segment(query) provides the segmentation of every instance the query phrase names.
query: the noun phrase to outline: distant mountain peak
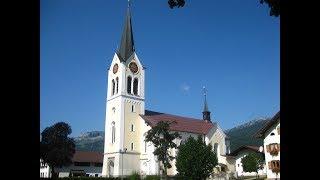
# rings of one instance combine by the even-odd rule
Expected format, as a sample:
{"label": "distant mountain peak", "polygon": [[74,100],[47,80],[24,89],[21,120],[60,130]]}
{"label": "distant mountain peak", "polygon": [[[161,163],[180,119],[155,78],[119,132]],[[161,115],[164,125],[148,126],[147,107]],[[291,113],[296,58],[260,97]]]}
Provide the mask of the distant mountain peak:
{"label": "distant mountain peak", "polygon": [[241,146],[250,145],[256,146],[260,146],[263,144],[263,140],[258,138],[255,138],[254,135],[257,131],[263,127],[270,118],[256,118],[252,120],[227,130],[225,132],[230,139],[231,152],[232,151],[233,151]]}
{"label": "distant mountain peak", "polygon": [[77,137],[74,138],[76,146],[76,150],[85,151],[90,151],[103,152],[104,144],[104,131],[90,131],[88,132],[82,133]]}
{"label": "distant mountain peak", "polygon": [[100,137],[98,136],[104,137],[104,131],[90,131],[88,132],[82,133],[77,137],[75,138],[89,138]]}
{"label": "distant mountain peak", "polygon": [[264,117],[266,118],[260,117],[262,118],[256,118],[247,122],[244,123],[236,126],[230,129],[225,130],[225,133],[227,133],[231,131],[231,130],[238,129],[247,128],[245,127],[251,126],[257,123],[258,123],[262,122],[261,123],[265,122],[271,118]]}

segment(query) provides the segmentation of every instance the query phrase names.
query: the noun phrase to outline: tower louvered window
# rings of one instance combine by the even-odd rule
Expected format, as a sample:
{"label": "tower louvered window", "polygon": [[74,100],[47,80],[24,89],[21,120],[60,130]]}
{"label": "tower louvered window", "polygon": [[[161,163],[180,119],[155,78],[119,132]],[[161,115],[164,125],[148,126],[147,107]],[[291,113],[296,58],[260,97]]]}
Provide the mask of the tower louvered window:
{"label": "tower louvered window", "polygon": [[133,84],[133,93],[134,95],[138,95],[138,80],[139,79],[135,78]]}
{"label": "tower louvered window", "polygon": [[116,93],[118,93],[118,92],[119,86],[118,88],[119,84],[119,79],[120,78],[116,77]]}
{"label": "tower louvered window", "polygon": [[112,95],[116,94],[115,93],[115,82],[116,81],[112,80]]}
{"label": "tower louvered window", "polygon": [[131,94],[131,86],[132,80],[131,76],[128,76],[127,81],[127,93],[130,94]]}

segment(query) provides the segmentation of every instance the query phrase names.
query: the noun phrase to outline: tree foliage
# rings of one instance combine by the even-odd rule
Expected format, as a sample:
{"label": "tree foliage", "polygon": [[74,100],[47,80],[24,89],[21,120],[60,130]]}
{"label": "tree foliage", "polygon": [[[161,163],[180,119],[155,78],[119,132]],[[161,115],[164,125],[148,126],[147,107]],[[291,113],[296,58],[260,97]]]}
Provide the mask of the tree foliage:
{"label": "tree foliage", "polygon": [[270,16],[274,16],[276,17],[280,16],[280,0],[260,0],[261,5],[262,4],[266,3],[269,7],[270,9]]}
{"label": "tree foliage", "polygon": [[[269,6],[270,10],[270,16],[274,16],[276,17],[280,16],[280,0],[259,0],[261,4],[267,3],[266,4]],[[185,4],[185,0],[168,0],[168,4],[171,9],[175,8],[173,7],[177,7],[179,8],[184,6]]]}
{"label": "tree foliage", "polygon": [[58,122],[60,123],[57,123],[52,126],[46,128],[41,134],[42,138],[40,144],[40,158],[51,167],[53,177],[55,175],[54,170],[55,167],[58,167],[70,165],[72,162],[72,158],[75,152],[75,144],[73,139],[68,137],[68,135],[70,135],[72,131],[71,127],[66,123],[62,122]]}
{"label": "tree foliage", "polygon": [[170,163],[174,158],[175,157],[171,156],[168,150],[171,148],[177,148],[177,145],[172,141],[175,139],[180,137],[179,133],[175,132],[170,132],[169,130],[170,124],[174,123],[176,122],[159,121],[156,126],[152,127],[148,132],[147,130],[146,138],[145,142],[152,142],[155,147],[155,149],[153,153],[158,159],[162,164],[164,167],[164,171],[165,177],[167,174],[167,169],[173,167]]}
{"label": "tree foliage", "polygon": [[185,4],[185,0],[168,0],[169,7],[172,9],[172,8],[176,7],[180,8],[178,7],[183,7]]}
{"label": "tree foliage", "polygon": [[249,154],[241,159],[241,162],[243,167],[243,171],[248,172],[254,172],[258,173],[258,170],[263,168],[263,163],[264,159],[262,154],[260,153],[249,153]]}
{"label": "tree foliage", "polygon": [[178,148],[178,154],[176,158],[176,167],[179,174],[181,176],[192,179],[205,179],[211,175],[213,171],[213,169],[217,164],[218,162],[216,154],[212,151],[212,147],[211,144],[207,145],[206,145],[201,136],[198,136],[198,138],[196,141],[193,137],[189,137],[187,141],[183,144],[181,144]]}

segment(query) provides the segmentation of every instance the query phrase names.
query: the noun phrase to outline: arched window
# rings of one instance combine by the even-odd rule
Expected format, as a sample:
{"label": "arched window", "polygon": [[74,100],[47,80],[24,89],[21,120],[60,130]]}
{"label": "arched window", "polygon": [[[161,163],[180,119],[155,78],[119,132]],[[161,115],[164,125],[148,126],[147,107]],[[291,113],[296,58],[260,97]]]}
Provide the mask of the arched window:
{"label": "arched window", "polygon": [[112,122],[112,143],[116,142],[115,141],[115,122]]}
{"label": "arched window", "polygon": [[116,81],[112,80],[112,95],[114,95],[115,91],[115,82]]}
{"label": "arched window", "polygon": [[134,95],[138,95],[138,80],[139,79],[135,78],[133,84],[133,93]]}
{"label": "arched window", "polygon": [[148,142],[144,141],[145,145],[144,150],[145,154],[147,151],[147,143]]}
{"label": "arched window", "polygon": [[131,84],[132,80],[131,76],[128,76],[127,81],[127,93],[130,94],[131,94]]}
{"label": "arched window", "polygon": [[116,77],[116,93],[118,93],[118,89],[120,89],[118,87],[119,83],[119,79],[120,78]]}
{"label": "arched window", "polygon": [[218,143],[215,143],[214,146],[214,151],[217,155],[218,147]]}

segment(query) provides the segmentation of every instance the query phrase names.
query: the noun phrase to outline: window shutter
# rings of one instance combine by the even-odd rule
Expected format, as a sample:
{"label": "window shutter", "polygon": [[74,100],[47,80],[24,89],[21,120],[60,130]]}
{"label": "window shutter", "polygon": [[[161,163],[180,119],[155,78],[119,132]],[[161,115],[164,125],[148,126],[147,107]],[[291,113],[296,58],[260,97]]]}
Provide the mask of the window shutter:
{"label": "window shutter", "polygon": [[272,169],[271,162],[268,162],[268,168],[271,169]]}

